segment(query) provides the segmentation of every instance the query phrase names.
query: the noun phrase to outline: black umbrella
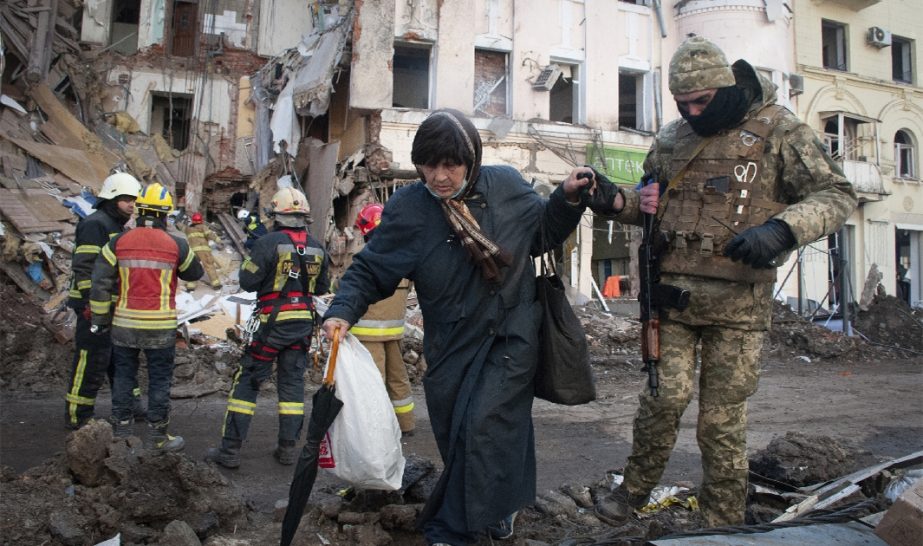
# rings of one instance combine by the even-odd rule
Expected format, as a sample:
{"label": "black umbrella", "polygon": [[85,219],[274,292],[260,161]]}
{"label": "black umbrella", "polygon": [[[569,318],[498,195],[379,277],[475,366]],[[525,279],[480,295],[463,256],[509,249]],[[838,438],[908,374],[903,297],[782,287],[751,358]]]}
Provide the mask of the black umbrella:
{"label": "black umbrella", "polygon": [[282,525],[280,546],[289,546],[298,527],[317,475],[320,444],[330,426],[342,408],[343,402],[336,398],[333,377],[339,341],[339,330],[334,336],[327,372],[322,385],[313,396],[312,408],[307,431],[305,444],[300,454],[295,470],[289,493],[289,499]]}

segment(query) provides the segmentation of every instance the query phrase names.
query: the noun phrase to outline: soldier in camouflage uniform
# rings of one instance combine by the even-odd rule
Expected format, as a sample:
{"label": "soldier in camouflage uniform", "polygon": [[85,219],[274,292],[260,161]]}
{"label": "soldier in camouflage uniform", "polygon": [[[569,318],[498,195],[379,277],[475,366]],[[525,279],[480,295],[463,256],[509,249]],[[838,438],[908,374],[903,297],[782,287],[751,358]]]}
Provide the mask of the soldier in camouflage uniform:
{"label": "soldier in camouflage uniform", "polygon": [[662,282],[686,289],[691,295],[688,309],[661,314],[660,332],[659,397],[654,397],[644,388],[634,423],[632,453],[627,464],[623,486],[596,504],[596,515],[613,525],[623,523],[647,498],[660,479],[675,443],[680,419],[690,401],[695,385],[696,347],[700,342],[699,412],[697,438],[702,455],[703,479],[699,501],[709,526],[740,524],[744,522],[748,464],[746,453],[746,400],[757,390],[760,351],[771,320],[772,294],[777,265],[783,263],[789,251],[836,231],[856,207],[856,194],[840,168],[828,157],[812,129],[776,102],[775,87],[742,59],[729,66],[721,49],[699,36],[683,42],[670,63],[669,87],[683,118],[670,123],[659,132],[645,162],[645,176],[656,182],[635,190],[613,190],[608,184],[597,184],[611,200],[595,196],[590,208],[624,223],[641,224],[642,212],[657,213],[667,242],[662,254]]}

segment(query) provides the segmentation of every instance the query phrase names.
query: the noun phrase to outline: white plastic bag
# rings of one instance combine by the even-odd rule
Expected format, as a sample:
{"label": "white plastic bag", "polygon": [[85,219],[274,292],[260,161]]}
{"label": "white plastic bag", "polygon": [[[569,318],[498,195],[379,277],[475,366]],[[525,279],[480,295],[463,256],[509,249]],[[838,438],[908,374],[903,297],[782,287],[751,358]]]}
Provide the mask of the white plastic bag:
{"label": "white plastic bag", "polygon": [[401,434],[399,425],[380,373],[370,354],[355,336],[347,334],[346,338],[340,342],[334,376],[336,395],[343,403],[343,407],[331,426],[320,447],[319,467],[326,469],[335,476],[358,487],[366,489],[397,490],[401,485],[405,463],[400,442]]}

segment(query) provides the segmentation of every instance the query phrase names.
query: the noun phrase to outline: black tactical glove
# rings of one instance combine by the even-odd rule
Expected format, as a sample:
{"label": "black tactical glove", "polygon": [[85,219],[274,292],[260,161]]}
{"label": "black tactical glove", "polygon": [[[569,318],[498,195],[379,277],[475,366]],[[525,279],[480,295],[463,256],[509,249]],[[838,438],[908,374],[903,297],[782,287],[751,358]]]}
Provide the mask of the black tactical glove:
{"label": "black tactical glove", "polygon": [[[622,211],[614,209],[614,200],[621,190],[603,175],[588,165],[585,166],[592,169],[595,180],[595,190],[592,195],[589,192],[589,186],[585,186],[581,194],[581,203],[590,208],[594,213],[606,216],[612,216]],[[587,177],[586,173],[582,173],[577,177]]]}
{"label": "black tactical glove", "polygon": [[777,266],[772,262],[779,254],[794,247],[797,242],[788,225],[783,221],[776,219],[771,219],[761,225],[750,228],[735,236],[727,245],[724,251],[725,255],[735,261],[740,261],[755,268],[771,268]]}

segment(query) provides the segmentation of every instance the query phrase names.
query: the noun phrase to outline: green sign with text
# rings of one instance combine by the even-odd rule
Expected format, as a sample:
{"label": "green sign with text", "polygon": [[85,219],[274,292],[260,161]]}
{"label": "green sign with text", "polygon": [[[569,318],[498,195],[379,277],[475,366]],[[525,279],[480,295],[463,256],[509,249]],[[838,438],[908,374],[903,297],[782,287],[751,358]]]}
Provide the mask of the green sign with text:
{"label": "green sign with text", "polygon": [[634,185],[639,181],[643,172],[643,162],[648,152],[621,148],[602,148],[602,157],[599,157],[599,148],[589,145],[587,149],[587,157],[590,164],[615,183]]}

